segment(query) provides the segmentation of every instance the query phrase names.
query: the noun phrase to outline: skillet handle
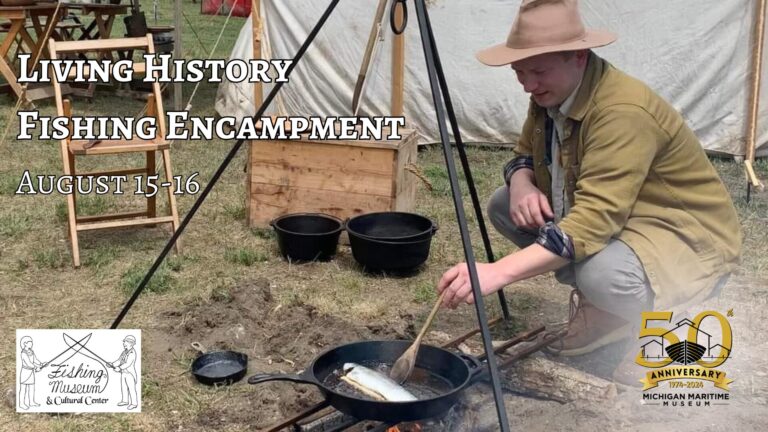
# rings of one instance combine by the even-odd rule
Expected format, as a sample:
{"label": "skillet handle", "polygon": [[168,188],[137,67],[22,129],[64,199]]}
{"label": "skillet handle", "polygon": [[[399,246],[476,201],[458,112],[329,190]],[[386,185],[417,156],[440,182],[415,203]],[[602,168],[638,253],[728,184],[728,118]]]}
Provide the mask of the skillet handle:
{"label": "skillet handle", "polygon": [[320,385],[312,380],[304,377],[304,373],[296,375],[294,374],[265,373],[258,374],[255,374],[248,378],[248,384],[258,384],[273,381],[288,381],[301,384],[310,384],[318,386]]}
{"label": "skillet handle", "polygon": [[466,362],[469,368],[470,377],[474,378],[476,376],[485,370],[485,363],[481,361],[477,358],[473,356],[466,354],[460,353],[459,356],[461,358]]}

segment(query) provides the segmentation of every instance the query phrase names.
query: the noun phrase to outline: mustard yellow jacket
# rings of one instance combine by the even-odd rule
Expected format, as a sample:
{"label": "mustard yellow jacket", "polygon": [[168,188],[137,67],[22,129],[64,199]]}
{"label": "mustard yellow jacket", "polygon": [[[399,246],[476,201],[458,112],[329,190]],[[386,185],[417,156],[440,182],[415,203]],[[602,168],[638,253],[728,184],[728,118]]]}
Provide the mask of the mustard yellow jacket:
{"label": "mustard yellow jacket", "polygon": [[[662,309],[677,305],[696,303],[708,297],[720,276],[732,271],[738,263],[741,244],[741,235],[736,213],[729,195],[694,134],[676,110],[641,82],[623,73],[591,52],[582,83],[566,119],[561,147],[562,164],[565,170],[565,188],[572,208],[558,225],[573,240],[576,262],[599,252],[612,237],[621,240],[634,250],[642,263],[656,296],[655,309]],[[532,102],[515,152],[519,155],[533,156],[536,184],[551,200],[550,177],[546,164],[545,128],[546,110]]]}

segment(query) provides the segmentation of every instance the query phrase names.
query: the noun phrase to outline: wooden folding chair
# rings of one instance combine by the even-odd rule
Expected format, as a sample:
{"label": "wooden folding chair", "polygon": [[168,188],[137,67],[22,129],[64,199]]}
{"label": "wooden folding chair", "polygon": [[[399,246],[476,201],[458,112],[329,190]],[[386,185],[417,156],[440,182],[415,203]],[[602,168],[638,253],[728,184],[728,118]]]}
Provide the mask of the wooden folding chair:
{"label": "wooden folding chair", "polygon": [[[165,178],[160,182],[171,185],[166,187],[169,203],[169,215],[158,216],[156,210],[156,196],[147,197],[146,210],[140,211],[84,216],[77,215],[76,197],[74,193],[67,194],[68,232],[71,243],[74,267],[80,267],[78,233],[82,231],[129,226],[141,226],[170,223],[174,232],[178,229],[179,223],[178,211],[173,190],[175,184],[172,174],[170,155],[170,143],[165,140],[166,132],[165,117],[159,83],[153,82],[153,93],[148,98],[146,115],[156,118],[158,135],[152,140],[133,139],[129,140],[103,140],[95,143],[87,140],[76,140],[68,138],[61,141],[61,150],[64,174],[68,176],[131,175],[156,175],[156,152],[161,152],[164,166]],[[69,54],[103,50],[134,49],[143,49],[150,54],[154,53],[154,49],[152,35],[146,37],[98,40],[74,41],[48,41],[51,59],[58,59]],[[131,153],[143,152],[147,155],[145,167],[82,173],[76,171],[75,156],[82,156]],[[58,115],[72,118],[71,102],[62,98],[62,84],[54,77],[53,82]],[[133,63],[134,73],[142,73],[146,68],[145,63]],[[180,243],[176,242],[176,252],[180,252]]]}

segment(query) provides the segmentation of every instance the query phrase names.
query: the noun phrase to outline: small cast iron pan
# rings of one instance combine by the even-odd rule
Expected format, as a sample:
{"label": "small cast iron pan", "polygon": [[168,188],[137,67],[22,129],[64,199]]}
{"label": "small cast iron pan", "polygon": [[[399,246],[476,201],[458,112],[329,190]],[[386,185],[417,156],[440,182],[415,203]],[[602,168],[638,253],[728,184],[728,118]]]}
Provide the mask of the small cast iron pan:
{"label": "small cast iron pan", "polygon": [[207,385],[229,385],[242,379],[245,375],[247,371],[247,354],[231,351],[222,351],[204,352],[201,345],[195,342],[191,345],[202,353],[193,362],[191,366],[191,371],[194,377],[201,383]]}

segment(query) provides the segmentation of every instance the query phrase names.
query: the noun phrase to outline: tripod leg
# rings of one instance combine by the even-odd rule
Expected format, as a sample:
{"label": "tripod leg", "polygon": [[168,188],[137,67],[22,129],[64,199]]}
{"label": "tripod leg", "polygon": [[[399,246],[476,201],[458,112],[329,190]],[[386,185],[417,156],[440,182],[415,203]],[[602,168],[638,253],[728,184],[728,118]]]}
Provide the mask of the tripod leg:
{"label": "tripod leg", "polygon": [[[172,248],[188,224],[239,150],[246,140],[240,138],[233,146],[195,202],[167,243],[125,305],[113,322],[110,328],[114,329],[118,327],[121,322]],[[286,72],[286,77],[290,76],[292,72],[303,56],[337,5],[340,0],[332,0],[329,5],[301,46]],[[277,82],[253,116],[254,121],[260,119],[279,91],[285,83]]]}
{"label": "tripod leg", "polygon": [[[478,223],[488,262],[494,262],[495,260],[477,191],[475,185],[463,142],[458,125],[446,80],[444,74],[438,50],[435,45],[434,33],[433,33],[430,20],[428,14],[426,16],[426,27],[429,34],[431,46],[434,56],[437,76],[445,103],[448,116],[464,173],[472,202]],[[503,316],[506,321],[510,319],[508,306],[503,289],[497,292]]]}
{"label": "tripod leg", "polygon": [[415,0],[420,32],[429,78],[431,90],[447,168],[466,261],[475,302],[475,307],[479,323],[488,364],[500,428],[504,432],[509,431],[509,425],[504,404],[504,400],[494,353],[482,295],[479,284],[477,270],[466,220],[451,147],[449,140],[442,98],[435,69],[435,59],[433,51],[434,41],[428,31],[427,16],[424,0]]}

